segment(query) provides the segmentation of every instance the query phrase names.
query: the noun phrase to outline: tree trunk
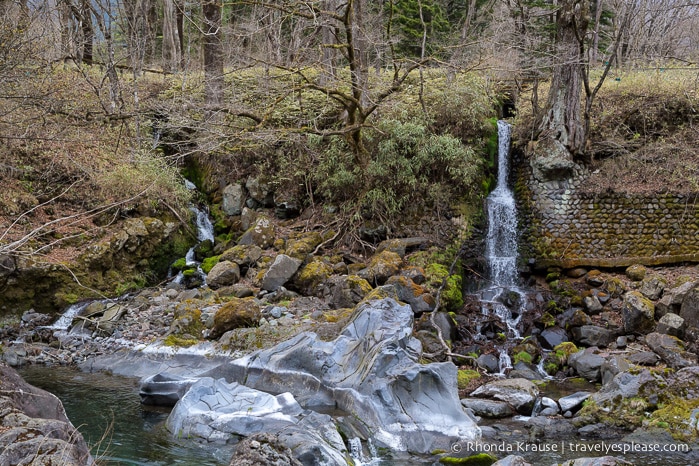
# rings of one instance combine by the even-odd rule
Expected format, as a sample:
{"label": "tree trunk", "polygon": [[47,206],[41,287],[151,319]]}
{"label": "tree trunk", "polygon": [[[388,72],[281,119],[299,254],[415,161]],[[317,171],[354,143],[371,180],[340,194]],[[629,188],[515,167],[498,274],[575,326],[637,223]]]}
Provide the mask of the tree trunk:
{"label": "tree trunk", "polygon": [[220,105],[223,99],[224,79],[223,54],[221,38],[221,15],[222,5],[221,0],[203,0],[202,5],[204,17],[203,38],[203,48],[205,79],[205,97],[207,105],[216,107]]}
{"label": "tree trunk", "polygon": [[90,0],[82,0],[81,3],[79,20],[81,25],[82,38],[81,57],[82,62],[89,65],[93,63],[93,50],[94,30],[92,20],[92,14]]}
{"label": "tree trunk", "polygon": [[589,20],[589,12],[586,0],[563,0],[558,11],[556,21],[557,30],[556,41],[556,61],[554,65],[552,81],[545,112],[540,127],[540,138],[552,138],[561,144],[574,156],[578,156],[583,152],[585,139],[581,108],[581,95],[583,88],[583,75],[585,62],[583,42]]}
{"label": "tree trunk", "polygon": [[182,57],[182,53],[180,41],[180,35],[178,30],[176,6],[174,0],[164,0],[163,5],[163,43],[162,47],[163,61],[163,66],[164,70],[173,72],[178,70],[180,66]]}

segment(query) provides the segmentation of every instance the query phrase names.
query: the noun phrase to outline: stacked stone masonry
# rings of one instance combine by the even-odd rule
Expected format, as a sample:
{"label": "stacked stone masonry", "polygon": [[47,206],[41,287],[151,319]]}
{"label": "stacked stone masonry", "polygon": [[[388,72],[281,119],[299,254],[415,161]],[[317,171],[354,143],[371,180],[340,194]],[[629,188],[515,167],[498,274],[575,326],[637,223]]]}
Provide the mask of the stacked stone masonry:
{"label": "stacked stone masonry", "polygon": [[624,193],[588,193],[583,190],[587,173],[581,168],[569,179],[540,182],[533,177],[527,164],[520,164],[516,185],[521,215],[520,224],[524,227],[521,240],[521,254],[526,259],[534,259],[537,267],[559,266],[564,267],[590,266],[599,267],[623,267],[633,264],[656,265],[686,262],[699,262],[699,195],[660,194],[656,195],[632,195]]}

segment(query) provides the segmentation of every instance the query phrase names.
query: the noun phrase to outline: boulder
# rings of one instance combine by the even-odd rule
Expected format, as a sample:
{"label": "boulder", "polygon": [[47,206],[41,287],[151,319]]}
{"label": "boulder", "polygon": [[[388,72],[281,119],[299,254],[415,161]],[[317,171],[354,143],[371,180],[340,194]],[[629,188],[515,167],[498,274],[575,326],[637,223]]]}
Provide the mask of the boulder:
{"label": "boulder", "polygon": [[251,208],[262,207],[274,207],[274,193],[271,187],[266,183],[255,177],[249,177],[246,182],[245,187],[249,194],[252,202],[247,206]]}
{"label": "boulder", "polygon": [[499,418],[510,417],[516,414],[515,410],[505,401],[492,400],[480,398],[466,398],[461,400],[461,404],[466,408],[473,410],[474,414],[487,418]]}
{"label": "boulder", "polygon": [[[686,292],[682,302],[679,315],[685,320],[688,326],[699,327],[699,286],[695,286]],[[679,293],[674,295],[679,298]]]}
{"label": "boulder", "polygon": [[259,246],[252,244],[248,245],[237,245],[224,251],[220,256],[219,261],[229,261],[235,263],[240,267],[249,267],[254,265],[259,260],[262,255],[262,250]]}
{"label": "boulder", "polygon": [[623,328],[626,333],[639,334],[645,334],[651,332],[655,326],[654,313],[655,307],[653,303],[639,292],[635,291],[630,291],[625,294],[622,306],[622,314]]}
{"label": "boulder", "polygon": [[386,282],[387,285],[391,285],[395,288],[398,299],[410,305],[414,313],[419,314],[424,312],[431,311],[436,307],[436,300],[424,287],[413,282],[413,280],[405,276],[391,276]]}
{"label": "boulder", "polygon": [[558,400],[558,404],[562,412],[574,411],[582,407],[583,402],[589,398],[593,394],[589,392],[580,391],[567,396],[563,397]]}
{"label": "boulder", "polygon": [[552,349],[562,343],[569,341],[568,335],[566,331],[560,327],[556,326],[544,329],[537,337],[539,342],[544,349]]}
{"label": "boulder", "polygon": [[673,313],[666,313],[658,322],[657,328],[656,330],[658,333],[671,335],[681,339],[684,337],[685,332],[687,325],[684,319],[678,315]]}
{"label": "boulder", "polygon": [[633,281],[642,281],[647,273],[647,269],[644,265],[636,264],[628,267],[625,272],[628,278]]}
{"label": "boulder", "polygon": [[262,289],[269,291],[275,291],[282,286],[293,277],[301,265],[302,261],[283,254],[279,254],[264,275],[261,285]]}
{"label": "boulder", "polygon": [[646,344],[667,364],[674,369],[679,369],[692,366],[697,365],[697,356],[685,350],[683,342],[676,337],[670,335],[653,332],[645,336]]}
{"label": "boulder", "polygon": [[660,299],[667,284],[667,281],[663,277],[656,275],[651,275],[644,277],[641,284],[640,291],[645,297],[652,300],[656,300]]}
{"label": "boulder", "polygon": [[631,353],[627,358],[630,363],[638,365],[649,366],[655,366],[661,358],[655,353],[650,351],[641,351],[643,352]]}
{"label": "boulder", "polygon": [[303,464],[294,457],[290,448],[283,444],[278,434],[262,433],[258,433],[245,438],[237,444],[233,455],[230,462],[230,466],[257,466],[261,465],[270,466],[303,466]]}
{"label": "boulder", "polygon": [[637,374],[632,374],[628,372],[621,372],[614,377],[610,382],[606,384],[597,392],[591,395],[591,399],[597,403],[603,403],[609,401],[618,404],[619,399],[631,398],[637,396],[646,384],[655,382],[655,379],[646,368]]}
{"label": "boulder", "polygon": [[0,395],[1,426],[0,445],[0,465],[65,465],[78,466],[94,464],[85,440],[68,419],[60,400],[52,394],[28,384],[11,368],[0,364],[0,377],[2,388]]}
{"label": "boulder", "polygon": [[629,369],[629,365],[627,361],[622,357],[617,355],[613,355],[606,358],[600,369],[602,383],[605,384],[611,381],[618,373],[628,371]]}
{"label": "boulder", "polygon": [[603,305],[601,303],[598,297],[593,295],[594,296],[589,296],[585,297],[583,301],[586,309],[589,313],[594,314],[599,313],[603,309]]}
{"label": "boulder", "polygon": [[223,189],[222,196],[222,210],[225,215],[233,216],[241,215],[245,202],[245,198],[242,186],[238,184],[230,184]]}
{"label": "boulder", "polygon": [[490,374],[496,374],[500,371],[499,364],[499,358],[492,354],[483,354],[478,357],[477,362],[478,366],[483,369],[487,370]]}
{"label": "boulder", "polygon": [[319,260],[313,260],[301,268],[295,277],[293,283],[296,289],[303,294],[309,296],[321,294],[320,293],[319,285],[330,277],[333,273],[333,267]]}
{"label": "boulder", "polygon": [[607,329],[593,325],[584,325],[580,327],[574,327],[571,331],[574,341],[579,344],[586,346],[606,347],[607,346],[616,339],[616,333],[608,329]]}
{"label": "boulder", "polygon": [[336,309],[353,307],[365,298],[371,292],[372,288],[367,281],[356,275],[345,275],[341,276],[331,276],[320,285],[319,290],[320,297],[327,301],[332,309]]}
{"label": "boulder", "polygon": [[380,253],[384,251],[388,251],[396,253],[402,258],[405,256],[408,251],[421,247],[429,243],[429,239],[424,237],[413,237],[411,238],[398,238],[386,240],[383,241],[377,246],[376,253]]}
{"label": "boulder", "polygon": [[229,286],[237,283],[240,279],[240,271],[239,267],[236,263],[229,261],[220,261],[215,265],[214,265],[207,275],[207,284],[212,289],[217,289],[225,286]]}
{"label": "boulder", "polygon": [[139,390],[139,394],[141,398],[141,403],[145,405],[164,406],[172,407],[177,403],[198,379],[192,378],[184,377],[166,372],[162,372],[146,378],[141,381]]}
{"label": "boulder", "polygon": [[596,348],[588,348],[573,354],[568,357],[568,365],[576,370],[579,375],[584,378],[591,381],[597,381],[601,380],[601,367],[605,360],[603,357],[595,353]]}
{"label": "boulder", "polygon": [[438,448],[448,449],[456,439],[475,440],[479,435],[478,427],[464,412],[457,395],[457,368],[451,363],[420,364],[421,347],[412,335],[414,314],[410,307],[387,298],[361,304],[338,338],[333,341],[321,341],[315,333],[304,332],[278,345],[226,363],[205,374],[233,381],[244,381],[249,388],[263,389],[272,393],[291,392],[302,406],[314,405],[336,408],[352,413],[348,422],[356,421],[355,427],[372,439],[375,445],[396,450],[426,453]]}
{"label": "boulder", "polygon": [[257,326],[262,316],[260,307],[254,298],[250,297],[248,298],[233,298],[215,312],[213,326],[209,334],[209,338],[218,338],[226,332],[237,328]]}
{"label": "boulder", "polygon": [[312,231],[311,232],[299,233],[294,234],[287,239],[285,251],[286,254],[297,259],[303,260],[316,249],[317,246],[323,242],[323,238],[320,232]]}
{"label": "boulder", "polygon": [[403,264],[403,262],[400,256],[394,252],[388,251],[384,251],[374,255],[371,259],[367,267],[359,272],[358,275],[371,283],[378,285],[382,285],[392,276],[398,274]]}
{"label": "boulder", "polygon": [[537,387],[531,381],[520,378],[513,379],[506,379],[496,380],[483,385],[470,394],[471,397],[490,398],[506,402],[512,406],[519,414],[530,415],[535,402],[539,394]]}
{"label": "boulder", "polygon": [[255,245],[263,249],[269,248],[274,244],[275,236],[275,229],[270,219],[266,216],[260,215],[255,221],[254,225],[249,228],[241,237],[238,241],[238,245]]}

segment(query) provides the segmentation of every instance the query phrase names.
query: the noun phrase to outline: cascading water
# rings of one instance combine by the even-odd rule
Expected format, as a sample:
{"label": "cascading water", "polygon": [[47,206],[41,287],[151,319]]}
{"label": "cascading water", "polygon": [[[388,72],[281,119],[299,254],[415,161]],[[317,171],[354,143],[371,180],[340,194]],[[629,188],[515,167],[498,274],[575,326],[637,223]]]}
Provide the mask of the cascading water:
{"label": "cascading water", "polygon": [[[198,244],[189,249],[185,257],[186,265],[191,266],[197,265],[197,272],[205,285],[206,276],[201,269],[195,257],[195,248],[200,243],[207,240],[214,242],[214,228],[207,212],[198,208],[193,206],[190,209],[194,214],[196,218],[197,234]],[[177,283],[181,283],[185,277],[181,271],[174,279],[173,281]]]}
{"label": "cascading water", "polygon": [[[518,288],[517,251],[518,238],[517,229],[517,213],[514,195],[508,184],[509,172],[510,125],[502,120],[498,122],[498,175],[496,187],[486,199],[486,211],[488,222],[485,256],[489,284],[479,292],[482,306],[482,313],[487,316],[494,314],[507,325],[508,336],[514,339],[520,339],[518,326],[525,308],[526,298],[525,293]],[[499,359],[500,374],[504,374],[506,370],[512,368],[511,361],[506,348],[501,348]],[[511,311],[516,307],[516,313]]]}

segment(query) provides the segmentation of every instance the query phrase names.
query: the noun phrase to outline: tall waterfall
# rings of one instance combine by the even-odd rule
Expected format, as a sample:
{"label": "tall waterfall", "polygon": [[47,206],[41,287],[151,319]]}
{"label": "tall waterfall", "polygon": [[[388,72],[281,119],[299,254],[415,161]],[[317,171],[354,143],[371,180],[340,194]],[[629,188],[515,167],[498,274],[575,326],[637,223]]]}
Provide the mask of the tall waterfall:
{"label": "tall waterfall", "polygon": [[495,286],[506,287],[516,286],[517,280],[517,223],[515,202],[512,190],[508,187],[510,137],[511,129],[510,125],[501,119],[498,123],[498,178],[496,188],[488,197],[486,201],[488,224],[488,230],[486,238],[486,260],[490,279]]}

